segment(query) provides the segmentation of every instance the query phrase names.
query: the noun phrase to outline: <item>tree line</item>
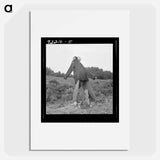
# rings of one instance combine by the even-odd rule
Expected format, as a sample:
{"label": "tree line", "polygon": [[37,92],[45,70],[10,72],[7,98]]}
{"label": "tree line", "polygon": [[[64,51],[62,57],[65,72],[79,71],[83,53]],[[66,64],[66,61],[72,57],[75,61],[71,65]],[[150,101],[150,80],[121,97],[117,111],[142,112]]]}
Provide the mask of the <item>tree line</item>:
{"label": "tree line", "polygon": [[[89,78],[93,78],[90,76],[93,75],[98,79],[113,79],[113,73],[109,71],[104,71],[104,70],[97,67],[86,67],[87,72],[92,74],[88,74]],[[46,68],[46,75],[51,75],[57,77],[64,77],[65,75],[65,73],[59,72],[61,71],[57,72],[54,72],[51,68],[47,67]],[[72,74],[71,73],[70,77],[74,76]]]}

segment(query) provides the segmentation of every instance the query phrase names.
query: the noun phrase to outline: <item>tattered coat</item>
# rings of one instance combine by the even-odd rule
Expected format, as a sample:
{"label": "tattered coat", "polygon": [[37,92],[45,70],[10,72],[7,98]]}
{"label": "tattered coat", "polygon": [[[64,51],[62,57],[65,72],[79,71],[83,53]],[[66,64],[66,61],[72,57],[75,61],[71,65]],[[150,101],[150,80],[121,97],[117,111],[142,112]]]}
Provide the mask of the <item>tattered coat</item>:
{"label": "tattered coat", "polygon": [[88,75],[89,74],[85,68],[79,61],[76,60],[72,61],[72,62],[65,76],[66,79],[71,73],[73,70],[73,74],[75,81],[76,84],[78,80],[83,81],[88,81],[89,80]]}
{"label": "tattered coat", "polygon": [[95,95],[93,90],[89,82],[89,80],[88,76],[92,77],[94,80],[95,76],[89,72],[87,72],[87,71],[83,65],[77,60],[73,60],[64,78],[66,79],[71,73],[73,70],[73,74],[74,78],[76,84],[79,79],[80,83],[79,82],[80,86],[79,87],[87,88],[89,93],[89,97],[93,99],[94,101],[95,99]]}

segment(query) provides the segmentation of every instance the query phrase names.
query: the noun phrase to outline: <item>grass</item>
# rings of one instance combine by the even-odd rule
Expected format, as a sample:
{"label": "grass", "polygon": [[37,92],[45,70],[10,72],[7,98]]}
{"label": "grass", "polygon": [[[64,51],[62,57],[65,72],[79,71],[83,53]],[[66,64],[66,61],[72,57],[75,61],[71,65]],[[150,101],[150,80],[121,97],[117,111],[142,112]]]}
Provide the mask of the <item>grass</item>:
{"label": "grass", "polygon": [[[80,107],[72,105],[72,99],[74,87],[74,80],[73,78],[69,78],[66,80],[62,77],[47,76],[46,79],[47,86],[46,91],[46,110],[47,114],[111,114],[113,113],[112,96],[112,80],[100,80],[98,79],[94,80],[90,80],[92,86],[94,90],[96,97],[96,102],[92,102],[92,107],[88,107],[80,106]],[[79,99],[81,95],[82,94],[79,94]],[[82,92],[82,89],[79,91]]]}

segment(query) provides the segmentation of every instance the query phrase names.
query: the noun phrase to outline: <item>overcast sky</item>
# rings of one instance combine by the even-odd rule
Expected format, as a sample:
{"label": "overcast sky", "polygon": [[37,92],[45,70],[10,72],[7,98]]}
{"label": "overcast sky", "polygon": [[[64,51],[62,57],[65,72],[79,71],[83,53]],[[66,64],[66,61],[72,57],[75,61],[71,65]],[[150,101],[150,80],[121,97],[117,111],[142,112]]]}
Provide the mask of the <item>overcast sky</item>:
{"label": "overcast sky", "polygon": [[47,44],[46,49],[46,66],[49,67],[55,72],[62,71],[60,72],[66,73],[69,67],[74,56],[78,56],[81,57],[81,63],[86,67],[98,67],[103,69],[104,70],[111,71],[112,73],[112,53],[113,51],[112,44]]}

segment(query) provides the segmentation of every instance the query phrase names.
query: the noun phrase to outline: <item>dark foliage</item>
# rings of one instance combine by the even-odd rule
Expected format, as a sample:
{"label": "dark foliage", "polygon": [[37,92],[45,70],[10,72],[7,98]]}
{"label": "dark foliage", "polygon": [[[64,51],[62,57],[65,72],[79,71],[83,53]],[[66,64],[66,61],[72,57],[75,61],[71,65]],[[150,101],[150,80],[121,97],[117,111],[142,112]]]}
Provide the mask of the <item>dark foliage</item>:
{"label": "dark foliage", "polygon": [[[104,70],[97,67],[87,67],[87,69],[86,67],[87,71],[93,75],[98,79],[112,79],[113,75],[112,76],[112,72],[108,71],[102,71]],[[89,73],[89,77],[92,78],[92,77]]]}
{"label": "dark foliage", "polygon": [[[100,79],[112,79],[113,77],[113,76],[112,72],[108,71],[102,71],[104,70],[97,67],[88,67],[86,68],[88,73],[89,78],[97,77],[95,78]],[[57,77],[64,77],[65,75],[66,74],[59,72],[61,71],[57,72],[54,72],[51,68],[47,67],[46,68],[46,75],[51,75]],[[73,75],[69,76],[72,77],[72,76]]]}

